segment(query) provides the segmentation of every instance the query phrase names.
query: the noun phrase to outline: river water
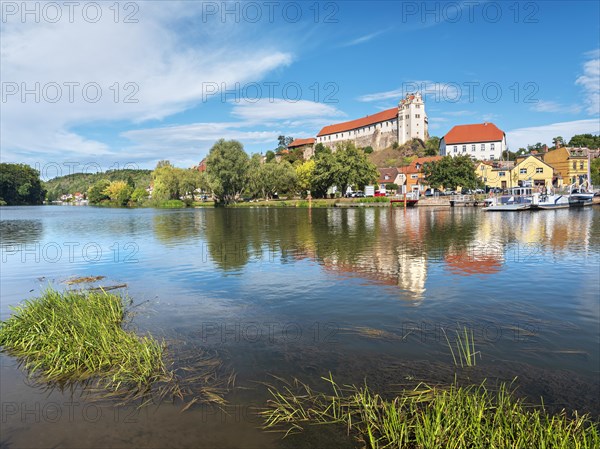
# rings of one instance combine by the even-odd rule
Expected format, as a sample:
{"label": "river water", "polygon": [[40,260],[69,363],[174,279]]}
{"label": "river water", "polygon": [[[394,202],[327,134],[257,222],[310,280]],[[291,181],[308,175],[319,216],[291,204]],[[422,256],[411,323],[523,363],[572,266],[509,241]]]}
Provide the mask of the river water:
{"label": "river water", "polygon": [[[367,383],[376,390],[389,394],[421,382],[446,385],[456,376],[472,382],[514,381],[517,394],[546,404],[550,410],[576,409],[600,416],[600,208],[493,214],[475,208],[355,209],[203,209],[170,210],[43,206],[0,208],[2,258],[0,319],[7,320],[13,306],[50,286],[64,290],[66,280],[79,276],[106,276],[98,285],[126,284],[136,313],[131,324],[140,333],[148,332],[181,348],[205,351],[221,359],[225,372],[236,374],[235,385],[226,396],[229,405],[222,409],[196,404],[183,413],[181,403],[164,403],[141,408],[89,401],[79,388],[63,391],[32,385],[13,358],[0,354],[1,447],[353,447],[354,442],[342,433],[320,427],[282,440],[282,434],[264,432],[256,413],[269,399],[265,383],[277,383],[276,376],[322,386],[321,377],[331,375],[341,383]],[[476,348],[482,354],[475,368],[455,368],[445,337],[465,328],[473,331]]]}

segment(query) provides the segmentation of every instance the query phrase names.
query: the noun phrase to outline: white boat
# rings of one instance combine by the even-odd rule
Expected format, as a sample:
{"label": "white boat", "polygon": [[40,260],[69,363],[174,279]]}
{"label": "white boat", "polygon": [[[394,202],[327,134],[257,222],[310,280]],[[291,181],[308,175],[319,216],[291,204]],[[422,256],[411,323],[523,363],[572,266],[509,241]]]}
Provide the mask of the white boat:
{"label": "white boat", "polygon": [[485,200],[485,205],[484,210],[489,211],[519,211],[531,209],[533,206],[533,195],[531,187],[517,187],[510,189],[508,194],[497,197],[489,198]]}
{"label": "white boat", "polygon": [[576,184],[572,184],[570,187],[569,203],[570,207],[581,207],[585,206],[592,205],[595,193],[592,191],[591,187],[587,181],[578,186]]}
{"label": "white boat", "polygon": [[552,193],[542,193],[534,199],[534,203],[537,209],[553,209],[570,208],[570,195],[566,194]]}

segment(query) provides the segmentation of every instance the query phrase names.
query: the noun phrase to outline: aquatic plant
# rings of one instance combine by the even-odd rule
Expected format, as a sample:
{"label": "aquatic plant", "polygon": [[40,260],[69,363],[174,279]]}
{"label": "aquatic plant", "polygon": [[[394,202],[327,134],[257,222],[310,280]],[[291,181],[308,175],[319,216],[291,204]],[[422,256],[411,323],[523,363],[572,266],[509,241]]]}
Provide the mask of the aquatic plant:
{"label": "aquatic plant", "polygon": [[297,380],[285,382],[283,388],[269,387],[270,398],[267,408],[261,412],[266,430],[285,431],[285,436],[302,431],[304,426],[314,424],[333,424],[342,425],[365,446],[374,449],[393,447],[398,448],[530,448],[534,447],[595,448],[600,446],[599,426],[586,415],[569,418],[564,411],[557,415],[548,415],[542,407],[532,407],[517,399],[506,385],[502,384],[497,391],[491,391],[483,383],[477,386],[461,387],[455,384],[447,388],[430,387],[422,383],[413,390],[405,391],[389,401],[367,387],[339,386],[330,375],[325,379],[332,391],[325,393],[315,391],[309,386]]}
{"label": "aquatic plant", "polygon": [[34,382],[51,388],[56,386],[61,388],[78,383],[85,384],[89,393],[102,398],[113,398],[127,401],[140,400],[144,403],[167,398],[180,398],[185,404],[184,410],[198,402],[221,405],[225,403],[224,396],[234,379],[233,373],[222,378],[222,361],[214,354],[210,354],[199,348],[194,348],[193,354],[178,351],[181,361],[169,360],[165,355],[168,344],[156,340],[151,336],[139,336],[132,332],[124,329],[124,322],[131,316],[126,309],[126,299],[103,290],[69,291],[61,292],[48,289],[38,298],[27,300],[21,305],[13,308],[13,315],[7,320],[0,323],[0,348],[5,352],[16,357]]}
{"label": "aquatic plant", "polygon": [[157,341],[150,336],[139,336],[122,328],[125,312],[124,300],[119,296],[105,292],[57,291],[48,288],[39,298],[27,300],[21,305],[13,308],[14,314],[7,320],[0,323],[0,345],[4,351],[18,358],[31,376],[43,382],[60,383],[85,380],[94,377],[102,378],[106,387],[115,391],[125,385],[141,388],[166,374],[163,358],[164,344]]}
{"label": "aquatic plant", "polygon": [[473,331],[468,331],[467,327],[463,327],[463,332],[456,331],[456,353],[455,353],[446,333],[444,329],[442,329],[453,359],[454,365],[464,367],[464,366],[471,367],[476,365],[476,357],[478,354],[481,358],[481,354],[479,351],[475,351],[475,347]]}

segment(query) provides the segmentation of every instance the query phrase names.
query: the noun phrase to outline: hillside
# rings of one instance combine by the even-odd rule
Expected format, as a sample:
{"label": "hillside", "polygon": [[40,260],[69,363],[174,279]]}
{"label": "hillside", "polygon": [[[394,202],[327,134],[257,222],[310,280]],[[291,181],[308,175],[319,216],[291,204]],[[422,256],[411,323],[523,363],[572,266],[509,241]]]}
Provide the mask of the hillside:
{"label": "hillside", "polygon": [[408,165],[410,162],[409,158],[414,157],[425,156],[425,145],[420,139],[413,139],[413,140],[395,149],[391,147],[378,151],[372,153],[368,155],[369,160],[379,168],[394,167]]}
{"label": "hillside", "polygon": [[52,201],[58,199],[61,195],[78,192],[85,193],[92,185],[100,180],[105,179],[112,181],[120,180],[127,181],[131,178],[136,187],[141,187],[145,188],[150,185],[152,170],[130,169],[124,169],[122,170],[111,170],[99,173],[76,173],[51,179],[51,180],[44,182],[44,187],[47,191],[47,200]]}

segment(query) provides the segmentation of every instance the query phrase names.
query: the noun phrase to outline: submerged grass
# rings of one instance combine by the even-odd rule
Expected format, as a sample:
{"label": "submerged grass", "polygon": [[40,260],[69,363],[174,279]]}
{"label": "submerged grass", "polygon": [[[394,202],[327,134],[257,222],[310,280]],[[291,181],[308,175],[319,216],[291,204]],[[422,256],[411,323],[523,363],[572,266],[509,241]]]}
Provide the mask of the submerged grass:
{"label": "submerged grass", "polygon": [[40,297],[25,301],[23,305],[15,307],[13,315],[7,320],[0,323],[0,345],[4,351],[18,358],[32,377],[40,381],[59,384],[86,380],[95,377],[102,379],[104,386],[112,390],[118,390],[122,386],[141,388],[163,377],[166,372],[163,360],[164,345],[149,336],[139,336],[122,328],[126,312],[122,297],[104,292],[80,292],[72,291],[60,292],[48,289]]}
{"label": "submerged grass", "polygon": [[142,405],[171,398],[183,401],[185,410],[195,403],[225,404],[224,396],[235,379],[232,373],[222,378],[223,367],[219,358],[196,347],[192,353],[174,349],[182,359],[166,361],[167,344],[148,336],[139,336],[123,327],[130,314],[127,310],[124,298],[104,291],[71,291],[59,292],[48,288],[39,298],[27,300],[20,306],[13,308],[13,315],[7,320],[0,323],[0,349],[17,358],[29,375],[29,379],[35,384],[49,388],[57,387],[62,389],[80,384],[96,399],[117,399],[125,402],[140,401]]}
{"label": "submerged grass", "polygon": [[371,448],[516,448],[600,448],[600,437],[598,423],[592,421],[587,415],[568,418],[565,412],[553,416],[546,413],[543,407],[530,407],[514,397],[509,387],[503,384],[498,391],[490,391],[484,384],[468,387],[453,385],[448,388],[433,388],[422,384],[390,400],[385,399],[374,393],[367,387],[339,386],[330,376],[325,378],[332,391],[328,393],[316,392],[307,385],[297,380],[286,382],[282,388],[268,387],[271,395],[267,409],[261,412],[264,419],[264,429],[279,430],[283,427],[286,435],[303,430],[303,426],[313,424],[341,424],[365,446]]}

